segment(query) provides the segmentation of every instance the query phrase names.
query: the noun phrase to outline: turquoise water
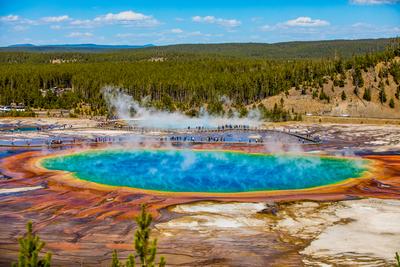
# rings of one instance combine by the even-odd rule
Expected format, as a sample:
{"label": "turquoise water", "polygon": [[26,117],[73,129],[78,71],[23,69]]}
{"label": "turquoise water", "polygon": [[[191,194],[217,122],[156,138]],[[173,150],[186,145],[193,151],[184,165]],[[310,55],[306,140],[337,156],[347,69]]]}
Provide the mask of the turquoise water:
{"label": "turquoise water", "polygon": [[342,159],[306,156],[249,154],[243,153],[219,151],[151,150],[97,150],[63,156],[59,156],[45,159],[42,163],[44,167],[53,170],[63,170],[73,172],[81,179],[103,184],[121,186],[162,191],[183,192],[217,192],[221,193],[269,190],[300,189],[336,183],[351,177],[360,177],[366,169],[366,162],[347,159]]}

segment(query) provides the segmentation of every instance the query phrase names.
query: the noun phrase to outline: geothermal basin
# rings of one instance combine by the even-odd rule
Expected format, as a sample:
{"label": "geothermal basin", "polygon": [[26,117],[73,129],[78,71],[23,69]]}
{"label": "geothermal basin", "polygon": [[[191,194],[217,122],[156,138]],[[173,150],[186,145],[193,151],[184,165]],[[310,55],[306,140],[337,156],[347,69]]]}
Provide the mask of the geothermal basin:
{"label": "geothermal basin", "polygon": [[47,157],[40,161],[41,166],[49,170],[73,172],[74,177],[83,180],[111,186],[120,186],[152,191],[175,192],[224,193],[236,193],[279,190],[290,190],[303,189],[336,184],[351,178],[359,178],[364,176],[368,169],[368,160],[305,155],[301,154],[277,154],[249,153],[233,151],[209,150],[142,149],[100,149]]}

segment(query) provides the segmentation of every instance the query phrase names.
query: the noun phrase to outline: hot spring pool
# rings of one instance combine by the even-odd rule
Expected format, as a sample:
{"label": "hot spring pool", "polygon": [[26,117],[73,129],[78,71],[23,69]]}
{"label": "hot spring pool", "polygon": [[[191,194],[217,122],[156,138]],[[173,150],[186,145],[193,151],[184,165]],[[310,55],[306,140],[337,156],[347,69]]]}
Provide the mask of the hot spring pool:
{"label": "hot spring pool", "polygon": [[149,190],[182,192],[236,193],[254,191],[296,189],[300,189],[333,184],[349,178],[361,177],[367,168],[367,163],[363,160],[309,156],[254,154],[220,151],[152,150],[93,150],[79,153],[48,158],[42,160],[42,166],[48,169],[73,172],[77,178],[102,184],[117,186],[124,186]]}

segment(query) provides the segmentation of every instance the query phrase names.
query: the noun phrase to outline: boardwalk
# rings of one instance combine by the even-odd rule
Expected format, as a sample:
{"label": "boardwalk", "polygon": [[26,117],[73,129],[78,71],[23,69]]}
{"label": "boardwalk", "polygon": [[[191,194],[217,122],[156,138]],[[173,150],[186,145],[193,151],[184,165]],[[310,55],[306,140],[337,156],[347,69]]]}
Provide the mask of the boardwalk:
{"label": "boardwalk", "polygon": [[[52,147],[88,144],[105,143],[116,144],[134,142],[161,142],[184,143],[230,143],[249,144],[276,143],[317,144],[321,143],[320,137],[286,131],[241,125],[230,126],[223,126],[212,128],[198,127],[192,128],[168,129],[110,125],[99,124],[96,128],[88,127],[73,128],[68,126],[64,126],[51,128],[35,128],[31,130],[19,131],[3,131],[8,134],[0,139],[0,146],[15,147]],[[39,133],[41,137],[32,137],[31,132]],[[112,130],[113,134],[107,133]]]}

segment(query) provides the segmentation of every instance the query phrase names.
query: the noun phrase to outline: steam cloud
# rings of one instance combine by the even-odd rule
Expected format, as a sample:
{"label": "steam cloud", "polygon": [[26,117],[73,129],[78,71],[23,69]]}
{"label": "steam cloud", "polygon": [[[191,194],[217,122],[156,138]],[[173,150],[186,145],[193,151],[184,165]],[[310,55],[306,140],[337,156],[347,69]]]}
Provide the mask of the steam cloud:
{"label": "steam cloud", "polygon": [[[240,118],[236,113],[232,119],[225,116],[212,116],[203,110],[198,117],[190,117],[178,112],[161,111],[150,107],[145,107],[140,103],[124,92],[124,89],[112,86],[107,86],[102,89],[102,92],[109,108],[114,109],[118,117],[124,120],[132,126],[157,129],[184,129],[188,127],[195,128],[193,127],[202,126],[208,128],[215,128],[218,126],[229,124],[234,125],[248,125],[254,127],[260,126],[263,122],[257,112],[250,112],[248,116],[244,118]],[[273,154],[287,153],[294,154],[301,154],[305,153],[301,144],[290,142],[280,137],[275,137],[264,141],[264,151]],[[151,147],[152,143],[144,136],[139,136],[135,135],[130,137],[128,143],[133,147],[139,146]],[[196,162],[196,155],[188,148],[183,154],[184,160],[182,163],[182,169],[186,169]],[[297,169],[305,169],[319,165],[321,163],[319,157],[311,157],[303,162],[292,162],[292,164],[302,164],[302,168]],[[161,145],[166,148],[176,149],[168,140]],[[221,97],[221,101],[226,105],[230,105],[230,100],[226,97]],[[341,156],[356,156],[350,151],[345,151]],[[281,158],[279,163],[283,164],[287,160],[291,158]]]}
{"label": "steam cloud", "polygon": [[[215,128],[218,126],[229,124],[234,125],[247,125],[253,127],[260,126],[262,123],[259,112],[255,111],[249,112],[248,116],[240,119],[237,113],[231,118],[223,116],[213,116],[209,114],[204,110],[201,110],[199,117],[190,117],[178,112],[170,112],[157,110],[149,107],[143,107],[139,102],[134,100],[131,96],[123,92],[123,89],[111,86],[107,86],[102,89],[103,95],[109,108],[114,108],[119,118],[125,120],[128,124],[146,128],[173,129],[181,129],[189,127],[193,128],[198,126],[202,126],[208,128]],[[224,96],[221,100],[225,103],[229,103],[229,99]],[[134,115],[132,115],[132,111],[134,111]]]}

